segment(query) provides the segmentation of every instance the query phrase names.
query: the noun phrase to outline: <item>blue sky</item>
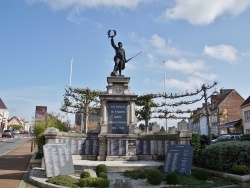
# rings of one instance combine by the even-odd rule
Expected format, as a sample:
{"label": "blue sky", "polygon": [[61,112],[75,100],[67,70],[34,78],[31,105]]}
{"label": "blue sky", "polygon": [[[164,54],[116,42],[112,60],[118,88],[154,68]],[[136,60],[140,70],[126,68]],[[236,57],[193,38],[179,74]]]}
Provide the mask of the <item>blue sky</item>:
{"label": "blue sky", "polygon": [[[128,0],[124,1],[114,0],[97,0],[93,1],[77,0],[1,0],[0,5],[0,16],[1,28],[0,33],[1,81],[0,96],[9,110],[10,117],[15,116],[31,121],[35,114],[35,106],[47,106],[49,112],[64,114],[59,110],[62,102],[65,87],[69,85],[70,79],[70,67],[71,57],[73,57],[72,82],[72,87],[76,87],[106,90],[107,78],[112,70],[114,65],[113,61],[114,51],[107,36],[107,30],[117,30],[115,42],[122,42],[128,59],[142,50],[141,54],[126,64],[126,69],[122,72],[125,76],[130,77],[130,92],[140,95],[147,93],[155,93],[164,92],[164,74],[166,75],[166,93],[181,93],[187,90],[193,91],[202,84],[212,84],[214,80],[219,82],[216,88],[234,89],[245,99],[249,96],[250,90],[248,78],[250,67],[250,49],[249,40],[250,27],[249,23],[250,17],[250,0],[168,0]],[[192,106],[183,108],[194,109],[202,105],[198,103]],[[175,125],[176,121],[170,121],[169,127]],[[165,61],[166,72],[164,73],[163,61]],[[69,116],[72,124],[73,117]]]}

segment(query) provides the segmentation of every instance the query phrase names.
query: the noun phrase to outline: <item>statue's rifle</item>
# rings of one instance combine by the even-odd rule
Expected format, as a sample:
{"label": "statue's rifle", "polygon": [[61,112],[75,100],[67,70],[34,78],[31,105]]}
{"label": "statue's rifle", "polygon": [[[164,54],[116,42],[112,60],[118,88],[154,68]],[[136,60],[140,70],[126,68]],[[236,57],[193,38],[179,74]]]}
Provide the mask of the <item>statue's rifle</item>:
{"label": "statue's rifle", "polygon": [[135,55],[127,60],[126,60],[125,64],[126,63],[135,57],[142,53],[143,52],[139,52],[139,53]]}

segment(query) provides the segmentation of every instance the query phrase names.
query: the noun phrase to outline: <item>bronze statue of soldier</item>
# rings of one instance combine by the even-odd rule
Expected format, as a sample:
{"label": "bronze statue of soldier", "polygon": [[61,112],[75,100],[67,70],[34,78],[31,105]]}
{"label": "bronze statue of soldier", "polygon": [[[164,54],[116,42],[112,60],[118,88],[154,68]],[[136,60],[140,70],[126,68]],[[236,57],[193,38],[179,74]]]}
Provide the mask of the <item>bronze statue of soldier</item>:
{"label": "bronze statue of soldier", "polygon": [[119,72],[119,76],[123,76],[122,75],[122,70],[126,69],[125,68],[126,58],[125,51],[122,47],[122,43],[120,42],[118,42],[118,46],[115,44],[114,39],[115,35],[116,35],[116,31],[114,29],[113,32],[114,33],[112,36],[111,34],[111,30],[109,30],[108,33],[108,37],[111,38],[111,44],[112,46],[115,50],[114,62],[115,62],[114,68],[112,72],[111,71],[111,76],[118,76],[117,74],[117,70]]}

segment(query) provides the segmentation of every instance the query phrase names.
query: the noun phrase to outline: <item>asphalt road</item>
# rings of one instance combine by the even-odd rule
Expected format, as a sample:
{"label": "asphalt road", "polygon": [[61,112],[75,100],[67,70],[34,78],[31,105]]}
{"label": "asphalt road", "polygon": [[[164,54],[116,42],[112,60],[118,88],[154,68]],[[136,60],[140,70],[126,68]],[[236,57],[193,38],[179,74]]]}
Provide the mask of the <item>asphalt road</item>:
{"label": "asphalt road", "polygon": [[3,155],[8,152],[12,150],[20,145],[25,142],[29,140],[29,135],[17,135],[13,138],[9,138],[3,137],[5,138],[1,137],[0,140],[0,156]]}

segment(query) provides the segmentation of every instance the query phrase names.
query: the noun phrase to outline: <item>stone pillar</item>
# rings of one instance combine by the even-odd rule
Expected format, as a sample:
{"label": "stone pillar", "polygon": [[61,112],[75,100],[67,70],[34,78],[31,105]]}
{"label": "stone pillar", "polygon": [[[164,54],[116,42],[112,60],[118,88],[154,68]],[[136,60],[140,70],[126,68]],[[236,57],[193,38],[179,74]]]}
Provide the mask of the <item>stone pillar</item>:
{"label": "stone pillar", "polygon": [[178,132],[178,144],[181,145],[190,145],[190,141],[192,137],[192,132],[191,132],[188,130],[182,130]]}
{"label": "stone pillar", "polygon": [[99,137],[99,154],[97,158],[98,161],[104,161],[106,160],[107,152],[107,140],[105,135],[101,135],[97,136]]}
{"label": "stone pillar", "polygon": [[48,143],[56,143],[56,139],[57,135],[59,132],[59,130],[58,129],[53,127],[50,127],[46,129],[44,133],[45,139],[45,141],[46,145]]}
{"label": "stone pillar", "polygon": [[[99,97],[101,102],[101,112],[102,117],[101,125],[101,131],[99,135],[99,153],[98,160],[103,160],[106,156],[106,160],[138,160],[136,154],[136,140],[137,136],[135,133],[136,120],[135,115],[135,102],[137,99],[137,95],[131,94],[129,88],[129,84],[130,78],[121,76],[113,76],[111,77],[107,77],[108,86],[107,87],[107,92],[101,93]],[[118,146],[117,151],[115,147],[111,147],[110,143],[115,140],[118,140],[119,143],[126,143],[125,147],[123,144]],[[122,153],[123,149],[126,150],[126,154]],[[119,153],[118,156],[113,156],[117,154],[115,153]]]}

